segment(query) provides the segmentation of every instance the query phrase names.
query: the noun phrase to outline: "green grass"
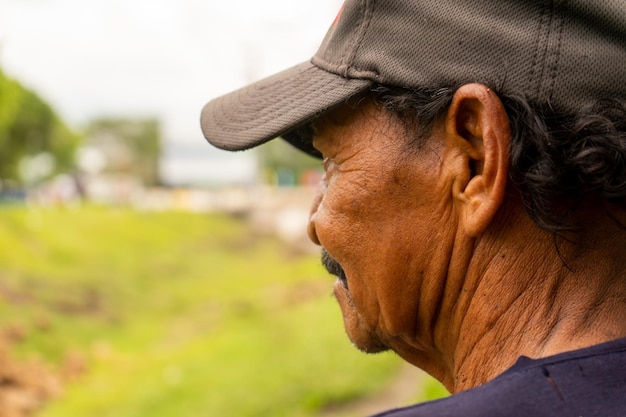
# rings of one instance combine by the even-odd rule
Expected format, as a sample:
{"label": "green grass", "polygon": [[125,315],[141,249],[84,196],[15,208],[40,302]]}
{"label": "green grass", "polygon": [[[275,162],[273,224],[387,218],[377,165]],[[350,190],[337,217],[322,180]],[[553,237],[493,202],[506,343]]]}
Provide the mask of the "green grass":
{"label": "green grass", "polygon": [[287,416],[316,416],[323,407],[370,395],[391,381],[401,362],[391,354],[368,356],[356,351],[346,339],[338,307],[330,294],[333,280],[322,270],[318,257],[296,255],[277,240],[252,235],[242,222],[223,216],[169,212],[159,213],[92,207],[57,209],[31,209],[8,207],[0,209],[0,327],[21,329],[22,341],[13,348],[20,357],[36,356],[59,368],[70,354],[83,358],[87,371],[66,387],[64,395],[52,402],[40,416],[46,417],[96,416],[100,417]]}

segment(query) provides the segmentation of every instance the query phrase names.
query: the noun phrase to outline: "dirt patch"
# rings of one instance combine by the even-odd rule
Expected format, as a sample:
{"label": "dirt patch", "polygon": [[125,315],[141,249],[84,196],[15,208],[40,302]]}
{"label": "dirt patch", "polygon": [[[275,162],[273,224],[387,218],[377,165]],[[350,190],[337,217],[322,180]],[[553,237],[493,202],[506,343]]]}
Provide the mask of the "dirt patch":
{"label": "dirt patch", "polygon": [[78,352],[71,352],[67,354],[61,364],[54,367],[38,359],[33,358],[27,359],[16,358],[12,351],[12,346],[16,343],[12,337],[13,329],[0,335],[0,417],[29,417],[34,415],[48,403],[63,394],[64,387],[68,384],[76,381],[88,370],[87,361],[83,355]]}
{"label": "dirt patch", "polygon": [[22,417],[31,416],[53,398],[61,394],[62,387],[60,377],[46,365],[36,360],[22,361],[15,359],[11,354],[6,342],[0,341],[0,417]]}
{"label": "dirt patch", "polygon": [[[27,323],[5,323],[0,329],[0,417],[27,417],[35,415],[41,408],[62,394],[65,386],[74,381],[87,371],[87,359],[77,352],[68,352],[64,359],[53,365],[39,358],[30,357],[26,358],[19,357],[15,354],[23,343],[39,333],[47,333],[54,330],[52,324],[47,315],[43,313],[39,316],[29,319]],[[92,291],[80,291],[77,297],[67,291],[50,291],[46,286],[34,286],[40,293],[10,286],[6,283],[0,281],[0,301],[24,309],[44,305],[46,310],[67,315],[89,315],[102,316],[105,312],[99,294]]]}

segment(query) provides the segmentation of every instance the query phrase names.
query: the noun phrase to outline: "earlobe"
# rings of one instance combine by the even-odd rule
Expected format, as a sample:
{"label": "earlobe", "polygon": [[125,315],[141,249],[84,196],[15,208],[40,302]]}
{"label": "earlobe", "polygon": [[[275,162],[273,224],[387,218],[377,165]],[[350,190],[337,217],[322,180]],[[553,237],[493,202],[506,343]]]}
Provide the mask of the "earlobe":
{"label": "earlobe", "polygon": [[459,166],[453,190],[460,222],[466,233],[471,236],[477,236],[487,228],[501,205],[505,195],[508,172],[508,154],[510,138],[510,131],[508,117],[501,101],[497,95],[487,87],[481,84],[467,84],[458,89],[453,98],[446,116],[445,127],[449,145],[455,148],[454,154],[459,156],[463,162]]}

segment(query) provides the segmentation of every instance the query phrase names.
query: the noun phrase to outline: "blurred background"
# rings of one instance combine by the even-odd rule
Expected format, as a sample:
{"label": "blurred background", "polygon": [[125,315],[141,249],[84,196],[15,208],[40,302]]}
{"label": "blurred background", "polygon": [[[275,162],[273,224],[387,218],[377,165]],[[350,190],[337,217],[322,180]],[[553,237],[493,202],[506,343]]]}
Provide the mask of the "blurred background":
{"label": "blurred background", "polygon": [[228,154],[205,143],[199,128],[200,109],[208,100],[312,57],[339,9],[341,0],[229,0],[0,0],[0,417],[47,416],[151,417],[213,415],[254,416],[358,416],[445,395],[439,384],[390,354],[367,356],[355,350],[345,336],[340,313],[331,294],[332,280],[320,265],[318,249],[309,244],[304,233],[310,200],[321,174],[319,163],[278,140],[253,151]]}

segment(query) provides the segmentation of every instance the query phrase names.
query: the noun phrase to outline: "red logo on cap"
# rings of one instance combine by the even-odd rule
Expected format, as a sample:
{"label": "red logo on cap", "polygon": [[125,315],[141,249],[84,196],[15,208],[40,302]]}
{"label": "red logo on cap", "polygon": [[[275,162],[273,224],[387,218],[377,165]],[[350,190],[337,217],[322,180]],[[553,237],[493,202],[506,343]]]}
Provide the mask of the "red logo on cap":
{"label": "red logo on cap", "polygon": [[345,2],[341,7],[332,25],[333,28],[335,28],[338,24],[340,20],[341,16],[345,6]]}

